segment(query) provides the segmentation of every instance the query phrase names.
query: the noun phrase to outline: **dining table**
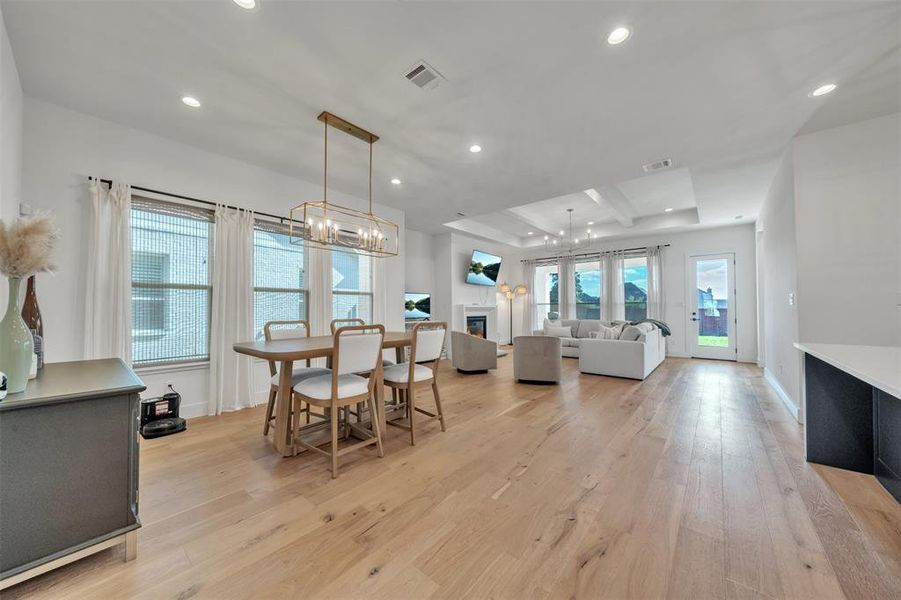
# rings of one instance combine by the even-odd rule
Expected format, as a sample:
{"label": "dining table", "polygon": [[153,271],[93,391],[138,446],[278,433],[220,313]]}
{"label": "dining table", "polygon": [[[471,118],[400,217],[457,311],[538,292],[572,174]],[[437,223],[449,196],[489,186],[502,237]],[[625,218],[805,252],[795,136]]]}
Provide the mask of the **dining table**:
{"label": "dining table", "polygon": [[[295,361],[332,357],[334,350],[334,338],[331,334],[298,338],[241,342],[233,344],[233,350],[240,354],[278,363],[279,383],[275,411],[273,446],[284,457],[293,456],[295,452],[290,415],[291,410],[293,365]],[[404,349],[412,344],[412,331],[386,331],[383,340],[383,349],[395,349],[397,363],[404,362]],[[382,365],[380,360],[375,375],[378,379],[376,387],[376,409],[379,414],[371,418],[378,418],[381,433],[386,431],[385,395],[382,383]]]}

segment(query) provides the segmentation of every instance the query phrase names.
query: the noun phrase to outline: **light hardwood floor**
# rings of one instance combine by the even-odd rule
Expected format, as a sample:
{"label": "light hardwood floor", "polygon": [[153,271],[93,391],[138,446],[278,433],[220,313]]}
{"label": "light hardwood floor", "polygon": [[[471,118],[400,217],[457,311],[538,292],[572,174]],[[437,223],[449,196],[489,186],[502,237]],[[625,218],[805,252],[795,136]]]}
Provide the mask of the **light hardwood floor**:
{"label": "light hardwood floor", "polygon": [[137,561],[125,564],[116,548],[3,592],[3,598],[386,598],[397,599],[454,598],[901,598],[901,508],[871,477],[811,465],[803,461],[802,433],[752,365],[669,358],[645,383],[578,374],[576,360],[564,360],[565,380],[559,387],[512,383],[512,357],[506,357],[491,374],[464,376],[443,368],[441,386],[449,431],[441,433],[437,422],[424,423],[412,448],[405,431],[388,428],[385,459],[368,450],[348,455],[337,480],[331,480],[326,459],[308,454],[286,459],[278,458],[261,435],[263,408],[190,421],[188,433],[141,443],[141,516]]}

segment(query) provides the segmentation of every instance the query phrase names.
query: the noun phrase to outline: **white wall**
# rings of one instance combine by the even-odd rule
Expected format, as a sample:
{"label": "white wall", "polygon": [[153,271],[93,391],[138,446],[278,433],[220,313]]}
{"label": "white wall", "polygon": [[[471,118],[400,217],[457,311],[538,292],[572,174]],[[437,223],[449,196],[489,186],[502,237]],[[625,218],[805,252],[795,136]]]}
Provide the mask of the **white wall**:
{"label": "white wall", "polygon": [[[798,305],[797,298],[798,282],[794,187],[793,153],[790,147],[782,158],[759,215],[758,228],[761,232],[761,246],[759,270],[760,311],[762,315],[762,355],[767,379],[782,393],[789,409],[797,418],[800,401],[800,355],[793,345],[798,339]],[[790,293],[795,295],[794,304],[790,304]]]}
{"label": "white wall", "polygon": [[434,244],[432,235],[408,229],[406,231],[404,258],[405,264],[405,291],[423,293],[435,295],[435,275],[434,266],[435,262],[433,248]]}
{"label": "white wall", "polygon": [[[522,275],[521,255],[519,250],[504,244],[493,243],[459,234],[451,234],[453,246],[450,274],[453,291],[453,306],[477,304],[497,307],[497,342],[506,344],[511,342],[510,327],[510,304],[503,294],[499,292],[497,287],[489,287],[469,284],[465,282],[473,251],[477,249],[501,257],[502,261],[498,277],[498,284],[507,283],[512,287],[523,282]],[[527,300],[521,296],[514,299],[513,316],[513,335],[522,335],[522,312]],[[460,331],[465,331],[465,323],[459,310],[454,310],[453,329]]]}
{"label": "white wall", "polygon": [[[417,239],[417,247],[423,255],[428,252],[432,257],[431,264],[418,257],[407,257],[408,289],[419,291],[415,286],[427,285],[431,280],[433,319],[447,322],[451,330],[463,331],[465,327],[458,307],[463,304],[477,304],[497,307],[498,342],[510,343],[510,320],[509,303],[496,288],[466,284],[465,280],[472,251],[476,249],[502,256],[502,261],[498,284],[506,282],[512,285],[523,283],[520,250],[512,247],[454,233],[449,233],[430,236],[416,232],[412,237]],[[514,301],[513,316],[513,335],[523,334],[522,315],[526,301],[521,295]]]}
{"label": "white wall", "polygon": [[[54,211],[62,231],[61,247],[58,253],[59,273],[55,276],[39,276],[37,289],[45,325],[45,344],[48,362],[82,359],[86,238],[90,209],[87,196],[87,175],[97,175],[151,188],[225,203],[286,216],[289,208],[305,200],[321,197],[320,184],[300,180],[40,101],[26,97],[24,107],[24,148],[23,197],[36,208]],[[157,372],[142,371],[141,375],[148,387],[148,394],[162,393],[166,383],[173,382],[182,394],[184,413],[189,416],[202,414],[207,400],[207,368]],[[387,259],[388,329],[402,329],[403,323],[404,257],[404,214],[397,210],[376,205],[376,212],[400,224],[402,256]],[[267,392],[268,373],[264,363],[259,363],[256,388],[261,397]],[[364,207],[363,201],[332,191],[330,198],[349,206]]]}
{"label": "white wall", "polygon": [[872,345],[901,345],[901,175],[901,112],[887,116],[797,137],[794,142],[794,177],[798,256],[799,333],[801,341]]}
{"label": "white wall", "polygon": [[[737,292],[735,309],[738,326],[736,331],[737,359],[744,362],[757,362],[757,319],[755,233],[753,224],[742,225],[694,231],[628,238],[597,244],[598,251],[664,244],[671,244],[665,251],[664,270],[664,286],[666,297],[666,316],[664,320],[669,324],[672,334],[667,340],[667,354],[673,356],[688,356],[690,351],[687,336],[690,313],[689,303],[692,290],[687,287],[688,261],[691,256],[725,253],[734,253],[736,261],[735,275]],[[530,256],[542,256],[548,253],[533,251]]]}
{"label": "white wall", "polygon": [[[0,11],[0,219],[7,220],[15,219],[18,215],[18,206],[21,196],[22,142],[22,112],[23,96],[16,66],[2,16]],[[0,276],[0,308],[6,309],[8,288],[6,278]]]}

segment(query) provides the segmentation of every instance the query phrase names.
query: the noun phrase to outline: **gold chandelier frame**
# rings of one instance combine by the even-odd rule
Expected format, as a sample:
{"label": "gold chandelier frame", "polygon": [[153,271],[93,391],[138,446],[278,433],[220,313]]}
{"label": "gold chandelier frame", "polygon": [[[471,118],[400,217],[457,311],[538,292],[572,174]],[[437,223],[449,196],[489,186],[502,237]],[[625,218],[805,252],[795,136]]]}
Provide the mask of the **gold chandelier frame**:
{"label": "gold chandelier frame", "polygon": [[[289,240],[294,243],[332,251],[350,251],[374,257],[390,257],[399,255],[399,225],[372,213],[372,179],[373,145],[380,137],[327,111],[323,112],[316,118],[324,124],[323,200],[305,202],[292,208],[289,215]],[[367,212],[328,202],[327,197],[328,153],[328,127],[333,127],[366,142],[369,147],[369,208]]]}

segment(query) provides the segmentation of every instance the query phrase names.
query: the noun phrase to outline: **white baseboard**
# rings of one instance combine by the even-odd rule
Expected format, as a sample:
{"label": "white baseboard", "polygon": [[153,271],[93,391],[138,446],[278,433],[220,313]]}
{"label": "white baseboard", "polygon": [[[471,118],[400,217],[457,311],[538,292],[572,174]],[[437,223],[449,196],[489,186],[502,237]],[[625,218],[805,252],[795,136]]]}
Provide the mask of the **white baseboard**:
{"label": "white baseboard", "polygon": [[[181,404],[179,412],[179,416],[186,419],[208,416],[208,406],[206,402],[197,402],[188,404]],[[254,393],[256,405],[268,403],[268,390],[259,390]]]}
{"label": "white baseboard", "polygon": [[769,369],[764,368],[764,377],[767,382],[780,398],[787,409],[794,419],[799,421],[799,410],[797,406],[781,386],[778,381]]}

